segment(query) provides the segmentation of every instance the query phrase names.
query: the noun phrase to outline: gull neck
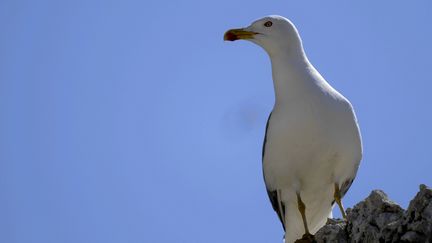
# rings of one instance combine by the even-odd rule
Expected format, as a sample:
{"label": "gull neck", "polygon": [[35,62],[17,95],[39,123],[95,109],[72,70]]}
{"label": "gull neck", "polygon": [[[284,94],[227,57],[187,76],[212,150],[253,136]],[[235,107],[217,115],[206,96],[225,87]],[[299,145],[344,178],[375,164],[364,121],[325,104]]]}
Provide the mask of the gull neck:
{"label": "gull neck", "polygon": [[308,60],[303,50],[293,53],[274,53],[270,54],[274,87],[276,105],[280,104],[281,105],[286,104],[297,99],[304,99],[313,89],[317,80],[316,70]]}

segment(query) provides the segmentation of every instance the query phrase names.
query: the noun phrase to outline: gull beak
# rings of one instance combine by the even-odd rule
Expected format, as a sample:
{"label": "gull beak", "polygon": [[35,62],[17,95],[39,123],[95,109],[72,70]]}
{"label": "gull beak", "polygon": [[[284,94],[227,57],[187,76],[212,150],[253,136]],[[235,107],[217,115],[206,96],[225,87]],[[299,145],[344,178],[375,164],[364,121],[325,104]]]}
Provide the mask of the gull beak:
{"label": "gull beak", "polygon": [[250,31],[248,31],[244,29],[231,29],[227,31],[226,31],[224,35],[224,40],[227,41],[233,41],[243,39],[253,39],[256,34],[258,34],[258,33]]}

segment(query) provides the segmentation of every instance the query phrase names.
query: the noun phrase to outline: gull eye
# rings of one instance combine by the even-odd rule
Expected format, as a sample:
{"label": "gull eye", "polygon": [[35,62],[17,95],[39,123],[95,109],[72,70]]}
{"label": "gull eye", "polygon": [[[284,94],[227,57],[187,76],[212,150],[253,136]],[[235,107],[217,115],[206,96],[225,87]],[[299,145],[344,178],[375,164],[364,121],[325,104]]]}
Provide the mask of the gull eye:
{"label": "gull eye", "polygon": [[268,21],[264,23],[264,26],[267,27],[271,27],[273,23],[270,21]]}

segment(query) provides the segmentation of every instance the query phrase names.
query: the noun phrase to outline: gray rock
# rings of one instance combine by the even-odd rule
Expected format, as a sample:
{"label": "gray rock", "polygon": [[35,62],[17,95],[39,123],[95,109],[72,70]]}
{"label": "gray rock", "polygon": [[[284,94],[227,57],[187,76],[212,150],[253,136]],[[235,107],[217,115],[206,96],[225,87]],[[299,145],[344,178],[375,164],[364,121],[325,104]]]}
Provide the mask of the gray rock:
{"label": "gray rock", "polygon": [[338,219],[328,219],[327,224],[316,233],[315,236],[317,243],[326,243],[335,242],[344,243],[348,243],[348,235],[346,231],[346,223],[344,220]]}
{"label": "gray rock", "polygon": [[351,209],[347,209],[347,221],[339,220],[331,220],[314,235],[318,243],[337,242],[345,243],[394,242],[432,242],[432,190],[424,185],[420,185],[420,191],[410,203],[406,211],[397,204],[390,200],[384,192],[379,190],[374,190],[367,198],[356,205]]}
{"label": "gray rock", "polygon": [[404,242],[432,242],[432,190],[424,185],[420,185],[420,190],[415,197],[410,203],[405,215],[404,219],[402,223],[398,228],[398,233],[401,237],[400,240]]}
{"label": "gray rock", "polygon": [[[383,191],[378,190],[374,190],[365,200],[357,204],[353,209],[349,211],[347,216],[348,220],[348,228],[347,228],[351,242],[357,243],[364,242],[378,242],[387,240],[383,238],[383,231],[388,227],[386,226],[395,224],[404,216],[404,210],[398,205],[389,199]],[[386,232],[391,238],[391,232]],[[396,225],[393,227],[397,229]]]}

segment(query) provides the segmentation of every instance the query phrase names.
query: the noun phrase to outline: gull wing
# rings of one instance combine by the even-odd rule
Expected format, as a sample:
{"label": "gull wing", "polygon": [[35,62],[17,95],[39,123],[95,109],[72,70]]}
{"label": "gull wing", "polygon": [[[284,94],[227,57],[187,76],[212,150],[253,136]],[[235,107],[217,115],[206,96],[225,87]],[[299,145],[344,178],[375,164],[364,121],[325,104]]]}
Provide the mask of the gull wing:
{"label": "gull wing", "polygon": [[[277,214],[281,222],[282,226],[285,231],[284,218],[285,212],[283,203],[279,200],[277,189],[272,191],[270,190],[266,187],[269,198],[273,208]],[[271,116],[271,112],[270,114],[267,121],[266,126],[263,144],[262,153],[262,160],[264,160],[265,148],[267,140],[267,134],[269,123]],[[267,185],[266,180],[264,175],[263,174],[265,184]]]}

